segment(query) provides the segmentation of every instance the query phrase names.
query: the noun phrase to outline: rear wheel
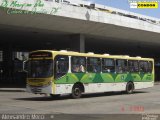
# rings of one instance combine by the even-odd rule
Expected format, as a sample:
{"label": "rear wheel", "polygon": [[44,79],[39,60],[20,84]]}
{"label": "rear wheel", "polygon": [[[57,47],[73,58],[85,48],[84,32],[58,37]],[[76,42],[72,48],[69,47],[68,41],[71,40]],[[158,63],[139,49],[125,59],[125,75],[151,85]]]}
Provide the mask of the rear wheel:
{"label": "rear wheel", "polygon": [[80,86],[79,85],[75,85],[74,87],[73,85],[72,91],[72,95],[71,93],[72,97],[72,98],[76,99],[81,97],[82,95],[82,91]]}
{"label": "rear wheel", "polygon": [[132,94],[134,90],[134,84],[132,82],[128,82],[126,86],[126,93],[128,94]]}

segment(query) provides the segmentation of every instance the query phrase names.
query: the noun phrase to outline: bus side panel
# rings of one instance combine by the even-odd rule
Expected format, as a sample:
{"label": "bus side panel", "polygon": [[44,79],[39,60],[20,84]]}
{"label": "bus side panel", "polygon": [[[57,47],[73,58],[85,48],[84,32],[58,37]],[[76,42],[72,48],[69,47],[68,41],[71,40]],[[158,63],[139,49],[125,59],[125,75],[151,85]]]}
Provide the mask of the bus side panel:
{"label": "bus side panel", "polygon": [[89,93],[104,92],[119,91],[124,91],[126,87],[126,83],[92,83],[88,84],[84,84],[85,89],[85,93]]}
{"label": "bus side panel", "polygon": [[84,74],[85,73],[81,73],[77,75],[72,73],[67,73],[67,74],[59,78],[54,81],[55,85],[55,94],[65,94],[73,92],[72,91],[73,85],[77,82],[79,82],[79,80]]}
{"label": "bus side panel", "polygon": [[151,82],[134,82],[135,89],[139,89],[153,87],[154,86],[154,82],[153,81]]}
{"label": "bus side panel", "polygon": [[[149,82],[145,81],[145,82],[143,81],[141,76],[137,73],[120,74],[110,73],[67,73],[67,74],[60,78],[56,80],[55,81],[55,94],[59,94],[70,93],[72,92],[73,85],[78,82],[84,83],[83,84],[85,89],[85,93],[94,93],[99,92],[116,91],[124,91],[126,90],[126,86],[127,82],[132,81],[133,81],[135,85],[135,89],[139,89],[144,88],[151,87],[153,86],[153,82],[147,81]],[[152,77],[151,77],[153,81],[153,76],[154,75],[151,75]],[[144,74],[143,78],[145,76]]]}
{"label": "bus side panel", "polygon": [[55,94],[70,94],[72,91],[73,84],[55,84]]}
{"label": "bus side panel", "polygon": [[55,81],[56,86],[55,90],[55,94],[60,94],[71,93],[73,85],[77,82],[79,82],[83,83],[85,89],[85,93],[94,93],[99,92],[116,91],[124,91],[126,87],[126,82],[115,83],[115,79],[117,75],[116,74],[112,74],[106,73],[107,74],[95,73],[69,73]]}

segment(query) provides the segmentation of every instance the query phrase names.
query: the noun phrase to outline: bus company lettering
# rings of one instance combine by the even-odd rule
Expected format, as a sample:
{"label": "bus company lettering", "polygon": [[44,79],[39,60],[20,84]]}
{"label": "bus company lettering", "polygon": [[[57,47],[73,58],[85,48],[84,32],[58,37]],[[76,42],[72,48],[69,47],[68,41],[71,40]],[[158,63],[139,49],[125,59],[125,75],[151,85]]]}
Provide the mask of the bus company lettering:
{"label": "bus company lettering", "polygon": [[[0,6],[6,9],[7,10],[7,14],[39,14],[37,13],[49,14],[53,15],[57,13],[58,13],[58,11],[62,8],[58,7],[52,7],[52,8],[48,10],[43,1],[39,0],[37,0],[34,4],[28,3],[21,3],[16,0],[11,1],[7,0],[3,0]],[[26,10],[26,8],[29,9],[31,10]]]}

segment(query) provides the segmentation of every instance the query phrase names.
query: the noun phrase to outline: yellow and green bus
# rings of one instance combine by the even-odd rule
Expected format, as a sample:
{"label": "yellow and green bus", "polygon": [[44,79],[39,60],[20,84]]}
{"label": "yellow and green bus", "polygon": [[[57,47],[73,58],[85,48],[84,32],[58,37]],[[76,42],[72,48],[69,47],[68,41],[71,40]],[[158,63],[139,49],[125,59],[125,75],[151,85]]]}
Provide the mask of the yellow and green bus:
{"label": "yellow and green bus", "polygon": [[80,98],[83,93],[95,93],[100,92],[121,91],[125,91],[130,94],[134,92],[134,90],[139,89],[151,87],[154,85],[154,59],[150,58],[132,57],[124,55],[95,54],[93,53],[82,53],[70,51],[60,50],[62,51],[42,50],[38,50],[30,53],[29,55],[28,70],[27,86],[27,91],[36,94],[50,94],[51,96],[65,94],[71,94],[73,98]]}

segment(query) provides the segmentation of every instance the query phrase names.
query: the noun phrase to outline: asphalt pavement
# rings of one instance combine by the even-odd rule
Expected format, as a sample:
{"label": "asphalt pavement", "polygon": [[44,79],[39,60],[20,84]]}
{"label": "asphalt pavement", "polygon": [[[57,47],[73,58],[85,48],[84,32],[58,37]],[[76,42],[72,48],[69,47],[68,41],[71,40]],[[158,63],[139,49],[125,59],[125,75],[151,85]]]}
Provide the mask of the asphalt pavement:
{"label": "asphalt pavement", "polygon": [[80,120],[84,119],[89,120],[104,119],[123,120],[127,118],[127,119],[142,120],[160,120],[160,84],[157,83],[154,87],[140,90],[136,90],[134,94],[129,95],[121,92],[111,92],[103,93],[89,94],[85,94],[79,99],[73,99],[68,95],[63,95],[60,97],[56,98],[52,98],[48,96],[31,94],[32,93],[27,93],[24,88],[0,88],[0,107],[1,119],[5,117],[4,115],[16,114],[21,115],[25,114],[26,115],[32,115],[29,118],[31,119],[33,114],[40,115],[45,115],[44,117],[40,116],[43,118],[45,117],[45,118],[57,120],[73,120],[75,119]]}

